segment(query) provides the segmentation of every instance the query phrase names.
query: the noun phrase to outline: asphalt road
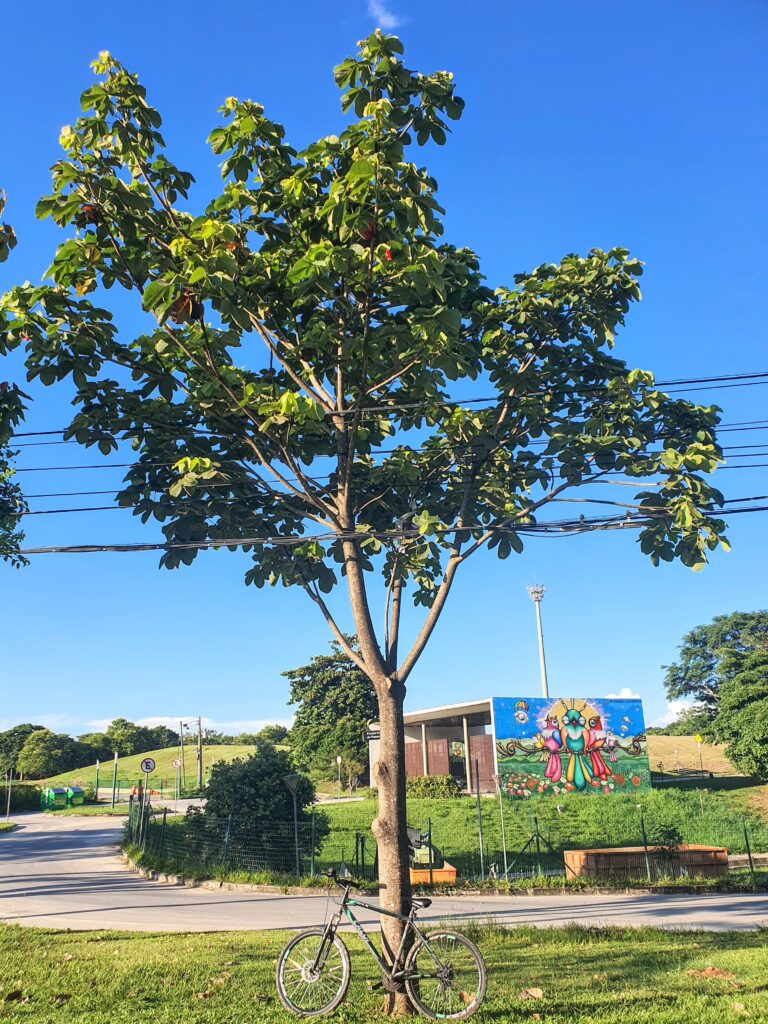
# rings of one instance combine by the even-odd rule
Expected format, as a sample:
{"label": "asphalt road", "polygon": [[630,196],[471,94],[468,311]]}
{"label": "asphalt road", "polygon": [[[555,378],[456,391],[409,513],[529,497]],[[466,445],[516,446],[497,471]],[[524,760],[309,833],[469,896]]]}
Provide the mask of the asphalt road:
{"label": "asphalt road", "polygon": [[[22,827],[0,837],[0,920],[8,923],[65,929],[110,929],[167,932],[301,928],[324,921],[327,899],[322,896],[290,896],[279,894],[241,893],[181,887],[146,880],[128,871],[116,850],[121,834],[121,823],[109,818],[63,817],[30,814],[17,818]],[[560,925],[573,922],[585,925],[650,925],[667,928],[702,928],[722,930],[745,930],[768,925],[768,895],[594,895],[576,894],[564,896],[436,898],[430,910],[419,915],[422,920],[477,918],[497,920],[511,926],[524,923],[540,926]],[[361,920],[375,921],[374,915],[362,911]]]}

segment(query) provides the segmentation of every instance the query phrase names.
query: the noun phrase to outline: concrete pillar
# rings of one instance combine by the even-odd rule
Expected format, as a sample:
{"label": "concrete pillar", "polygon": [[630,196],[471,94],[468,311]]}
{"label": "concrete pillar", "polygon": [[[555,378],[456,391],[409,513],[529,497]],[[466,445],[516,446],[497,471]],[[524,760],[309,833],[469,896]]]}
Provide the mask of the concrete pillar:
{"label": "concrete pillar", "polygon": [[471,764],[468,721],[466,714],[463,718],[463,727],[465,750],[465,758],[466,780],[467,789],[471,792],[472,786],[471,781],[472,777],[471,770]]}
{"label": "concrete pillar", "polygon": [[421,737],[422,753],[423,775],[428,775],[428,752],[426,736],[426,725],[423,721],[421,724]]}

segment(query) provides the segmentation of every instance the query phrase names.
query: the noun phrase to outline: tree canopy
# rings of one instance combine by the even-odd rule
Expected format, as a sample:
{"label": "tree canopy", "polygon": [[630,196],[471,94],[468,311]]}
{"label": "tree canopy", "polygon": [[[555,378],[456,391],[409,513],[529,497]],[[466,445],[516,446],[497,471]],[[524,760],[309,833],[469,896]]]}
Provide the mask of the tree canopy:
{"label": "tree canopy", "polygon": [[710,623],[696,627],[685,635],[680,646],[678,660],[666,668],[664,683],[669,699],[692,698],[712,721],[718,713],[722,685],[740,672],[751,654],[768,650],[768,611],[760,610],[751,612],[733,612],[715,617]]}
{"label": "tree canopy", "polygon": [[737,671],[720,686],[718,713],[712,724],[712,734],[717,741],[726,743],[726,751],[729,757],[741,771],[768,781],[768,645],[750,654],[744,656]]}
{"label": "tree canopy", "polygon": [[[295,719],[291,732],[292,753],[295,762],[303,771],[313,771],[319,777],[336,778],[336,757],[341,756],[345,764],[360,766],[355,774],[359,774],[367,762],[367,744],[363,735],[367,724],[379,717],[375,691],[368,676],[351,661],[335,641],[330,654],[314,656],[307,665],[282,673],[290,681],[289,704],[296,705]],[[347,638],[349,645],[355,646],[353,638]]]}
{"label": "tree canopy", "polygon": [[[288,752],[275,748],[273,743],[257,739],[254,754],[246,759],[240,759],[229,762],[218,762],[213,766],[206,790],[205,815],[225,820],[230,814],[242,826],[263,826],[273,822],[288,822],[293,820],[293,799],[283,779],[296,773]],[[297,791],[297,806],[301,815],[314,801],[314,789],[310,781],[302,776]]]}
{"label": "tree canopy", "polygon": [[42,779],[65,772],[89,762],[84,757],[85,749],[75,740],[65,734],[57,734],[47,729],[40,729],[29,734],[18,755],[16,768],[18,773],[29,779]]}
{"label": "tree canopy", "polygon": [[45,727],[28,723],[24,723],[15,726],[10,729],[0,733],[0,774],[8,771],[16,773],[18,757],[25,742],[30,734]]}

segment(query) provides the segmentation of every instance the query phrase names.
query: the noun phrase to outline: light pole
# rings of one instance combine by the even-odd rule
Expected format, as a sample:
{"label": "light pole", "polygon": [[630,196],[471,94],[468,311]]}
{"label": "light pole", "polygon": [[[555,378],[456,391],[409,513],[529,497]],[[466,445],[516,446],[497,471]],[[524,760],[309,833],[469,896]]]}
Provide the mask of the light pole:
{"label": "light pole", "polygon": [[535,604],[537,624],[539,652],[542,692],[544,698],[549,698],[547,676],[540,605],[545,593],[545,586],[538,584],[527,587],[529,596]]}
{"label": "light pole", "polygon": [[297,793],[301,780],[301,776],[297,774],[289,774],[283,778],[283,783],[291,794],[293,802],[294,832],[295,866],[296,876],[299,877],[301,872],[299,848],[298,827],[297,802]]}
{"label": "light pole", "polygon": [[338,772],[338,800],[342,799],[341,798],[341,769],[342,759],[341,755],[337,755],[336,760]]}

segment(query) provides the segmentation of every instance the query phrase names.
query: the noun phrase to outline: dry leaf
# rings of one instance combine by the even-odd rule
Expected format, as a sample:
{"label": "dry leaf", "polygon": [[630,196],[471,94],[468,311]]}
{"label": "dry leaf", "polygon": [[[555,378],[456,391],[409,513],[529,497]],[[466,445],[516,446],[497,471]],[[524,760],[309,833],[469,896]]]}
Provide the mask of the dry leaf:
{"label": "dry leaf", "polygon": [[62,958],[63,962],[67,962],[73,959],[73,955],[69,953],[65,953]]}
{"label": "dry leaf", "polygon": [[72,998],[71,994],[67,993],[60,993],[53,996],[55,1005],[62,1005],[68,1002]]}
{"label": "dry leaf", "polygon": [[745,1016],[751,1016],[749,1012],[746,1008],[744,1004],[739,1002],[734,1002],[732,1005],[734,1012],[740,1015]]}
{"label": "dry leaf", "polygon": [[541,1014],[537,1012],[535,1012],[531,1014],[533,1020],[541,1020]]}
{"label": "dry leaf", "polygon": [[691,976],[705,978],[724,978],[731,979],[735,977],[734,973],[730,971],[710,965],[702,971],[692,968],[687,970],[686,973]]}
{"label": "dry leaf", "polygon": [[7,993],[4,998],[4,1002],[18,1001],[22,999],[23,993],[21,988],[17,988]]}
{"label": "dry leaf", "polygon": [[518,999],[542,999],[544,994],[542,989],[537,987],[532,987],[522,990],[518,995]]}
{"label": "dry leaf", "polygon": [[262,994],[257,994],[253,996],[254,1000],[259,1002],[264,1003],[268,1002],[270,997],[266,995]]}
{"label": "dry leaf", "polygon": [[209,999],[213,994],[209,989],[204,991],[195,993],[195,998],[202,1000]]}

